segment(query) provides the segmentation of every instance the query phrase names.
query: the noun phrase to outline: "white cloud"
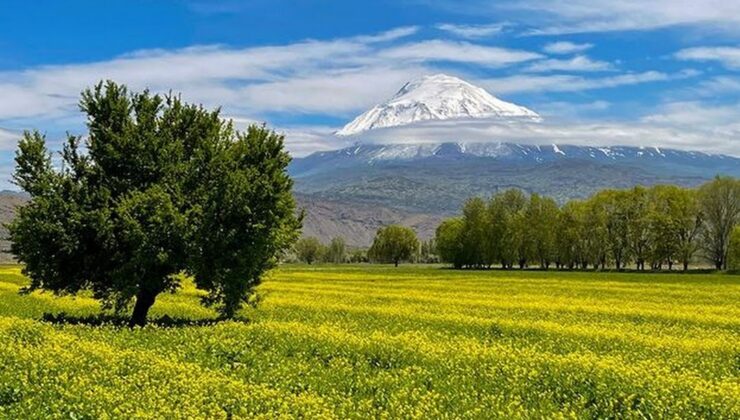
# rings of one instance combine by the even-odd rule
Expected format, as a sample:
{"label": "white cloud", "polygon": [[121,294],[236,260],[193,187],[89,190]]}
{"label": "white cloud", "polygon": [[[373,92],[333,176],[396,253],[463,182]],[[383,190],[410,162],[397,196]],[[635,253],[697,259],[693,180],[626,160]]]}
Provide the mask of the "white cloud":
{"label": "white cloud", "polygon": [[336,115],[360,110],[383,101],[393,94],[406,82],[430,71],[422,66],[411,66],[398,68],[390,67],[374,66],[368,68],[331,70],[302,77],[285,78],[273,81],[245,86],[238,94],[244,102],[244,108],[251,114],[267,109],[272,112],[329,113]]}
{"label": "white cloud", "polygon": [[13,131],[0,128],[0,151],[14,150],[20,137],[19,133]]}
{"label": "white cloud", "polygon": [[407,62],[450,62],[469,63],[494,67],[500,67],[541,58],[540,53],[496,47],[485,46],[466,42],[459,42],[440,40],[429,40],[393,47],[379,52],[379,57],[400,60]]}
{"label": "white cloud", "polygon": [[546,120],[551,119],[579,119],[589,114],[601,112],[609,109],[612,105],[610,102],[602,100],[597,100],[589,102],[574,102],[556,101],[536,104],[532,107]]}
{"label": "white cloud", "polygon": [[[285,147],[293,157],[301,157],[317,151],[332,150],[344,147],[349,145],[345,139],[337,137],[333,135],[335,128],[326,126],[315,125],[308,126],[270,127],[277,132],[285,136]],[[239,117],[232,117],[225,117],[231,119],[237,129],[244,130],[250,125],[264,123],[261,121]]]}
{"label": "white cloud", "polygon": [[330,127],[294,127],[277,130],[285,135],[285,143],[286,147],[294,157],[302,157],[318,151],[323,151],[334,150],[349,146],[351,144],[346,140],[333,136],[334,129]]}
{"label": "white cloud", "polygon": [[735,126],[740,129],[740,121],[737,119],[740,114],[740,104],[720,106],[713,106],[697,101],[682,101],[680,102],[673,102],[665,104],[653,113],[642,118],[642,121],[652,123],[667,124],[686,128],[701,125],[707,125],[707,130],[712,130],[716,127],[722,127]]}
{"label": "white cloud", "polygon": [[451,141],[476,142],[510,142],[528,144],[561,144],[599,146],[612,146],[617,145],[673,148],[687,150],[697,150],[740,156],[740,124],[729,124],[716,129],[706,130],[700,127],[707,127],[715,121],[712,113],[708,113],[699,126],[688,127],[675,125],[667,121],[654,121],[647,118],[643,121],[633,122],[581,122],[569,123],[553,121],[542,123],[521,122],[517,123],[486,120],[448,121],[425,122],[410,126],[380,129],[368,131],[358,139],[363,142],[383,144],[387,143],[418,144]]}
{"label": "white cloud", "polygon": [[385,31],[375,35],[363,35],[351,38],[353,40],[364,43],[383,42],[391,41],[410,36],[418,32],[419,28],[418,26],[407,26],[403,27],[400,27]]}
{"label": "white cloud", "polygon": [[698,87],[691,89],[692,93],[697,93],[701,96],[706,96],[715,97],[723,95],[736,95],[740,90],[740,77],[726,76],[716,76],[699,83]]}
{"label": "white cloud", "polygon": [[436,25],[437,29],[444,31],[463,38],[475,39],[489,37],[493,35],[501,33],[507,25],[506,23],[498,23],[483,25],[468,25],[445,23]]}
{"label": "white cloud", "polygon": [[550,43],[543,47],[543,51],[552,54],[569,54],[581,52],[585,51],[593,47],[593,44],[588,43],[584,43],[580,44],[567,41],[560,41],[556,42]]}
{"label": "white cloud", "polygon": [[582,72],[608,71],[614,69],[611,63],[600,61],[595,61],[585,56],[577,56],[567,59],[551,59],[539,61],[532,64],[527,67],[526,70],[532,72],[546,72],[559,71]]}
{"label": "white cloud", "polygon": [[735,1],[715,0],[653,0],[647,2],[643,0],[526,0],[517,4],[523,9],[540,11],[556,17],[557,22],[547,26],[536,32],[543,34],[553,34],[631,30],[645,30],[678,25],[727,25],[727,29],[736,30],[731,27],[740,23],[740,3]]}
{"label": "white cloud", "polygon": [[569,75],[549,75],[545,76],[533,75],[520,75],[484,80],[479,83],[494,93],[545,92],[571,92],[610,88],[652,82],[659,82],[680,79],[695,76],[693,72],[689,71],[670,74],[654,71],[649,71],[640,73],[626,73],[608,77],[592,78],[585,78],[581,76]]}
{"label": "white cloud", "polygon": [[702,28],[702,32],[719,31],[738,33],[740,26],[740,2],[733,0],[537,0],[504,1],[494,2],[487,0],[472,0],[464,2],[449,0],[419,0],[428,5],[476,16],[516,19],[521,22],[537,29],[531,31],[531,35],[553,35],[598,32],[646,30],[682,25]]}
{"label": "white cloud", "polygon": [[731,69],[740,69],[740,48],[736,47],[697,47],[693,48],[689,48],[678,51],[675,55],[675,57],[681,60],[696,61],[716,61]]}

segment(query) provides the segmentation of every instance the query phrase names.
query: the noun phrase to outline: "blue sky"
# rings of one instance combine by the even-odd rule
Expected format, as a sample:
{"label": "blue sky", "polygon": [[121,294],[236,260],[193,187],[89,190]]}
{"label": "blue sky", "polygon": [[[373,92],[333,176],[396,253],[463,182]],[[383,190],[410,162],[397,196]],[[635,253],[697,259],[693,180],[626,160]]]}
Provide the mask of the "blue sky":
{"label": "blue sky", "polygon": [[[224,114],[242,125],[261,120],[286,133],[288,148],[296,155],[345,146],[347,141],[330,134],[361,112],[393,95],[407,81],[426,74],[442,72],[459,76],[502,98],[542,113],[547,124],[525,141],[585,144],[627,144],[674,147],[740,155],[740,1],[688,0],[551,0],[495,1],[399,0],[393,1],[263,0],[241,1],[22,1],[5,0],[0,18],[0,177],[7,180],[18,132],[35,127],[47,133],[53,145],[67,132],[84,133],[83,116],[75,109],[79,92],[99,80],[111,78],[134,88],[181,92],[186,100],[224,108]],[[508,140],[491,136],[470,141]]]}

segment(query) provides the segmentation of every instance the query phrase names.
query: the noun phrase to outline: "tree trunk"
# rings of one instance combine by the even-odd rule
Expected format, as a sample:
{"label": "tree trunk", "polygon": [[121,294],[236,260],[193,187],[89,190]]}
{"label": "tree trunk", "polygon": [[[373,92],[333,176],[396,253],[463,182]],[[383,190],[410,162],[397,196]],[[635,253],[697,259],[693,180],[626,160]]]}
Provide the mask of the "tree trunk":
{"label": "tree trunk", "polygon": [[129,327],[132,328],[136,326],[145,326],[147,315],[149,310],[154,303],[157,295],[156,293],[143,289],[139,291],[136,297],[136,301],[132,315],[129,322]]}
{"label": "tree trunk", "polygon": [[397,266],[398,268],[399,262],[398,260],[394,260],[394,264],[396,268]]}
{"label": "tree trunk", "polygon": [[683,263],[683,271],[687,271],[688,270],[688,266],[689,264],[688,260],[684,260]]}

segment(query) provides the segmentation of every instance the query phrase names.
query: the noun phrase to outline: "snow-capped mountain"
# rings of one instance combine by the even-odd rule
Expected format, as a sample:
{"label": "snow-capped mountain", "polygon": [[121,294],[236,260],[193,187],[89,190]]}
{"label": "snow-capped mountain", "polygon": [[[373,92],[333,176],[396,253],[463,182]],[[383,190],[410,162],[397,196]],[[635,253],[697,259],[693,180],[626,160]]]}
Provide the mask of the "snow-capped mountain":
{"label": "snow-capped mountain", "polygon": [[318,152],[304,158],[296,159],[294,167],[315,162],[332,161],[335,165],[344,162],[372,164],[396,161],[411,161],[425,159],[442,159],[454,157],[463,158],[488,158],[499,162],[514,161],[526,162],[534,164],[562,160],[583,160],[606,164],[627,163],[638,163],[647,165],[651,162],[656,163],[680,164],[689,167],[711,168],[728,166],[740,172],[740,159],[731,156],[653,147],[613,146],[584,146],[551,144],[547,145],[537,145],[500,142],[478,143],[472,142],[407,144],[360,144],[333,151]]}
{"label": "snow-capped mountain", "polygon": [[379,128],[401,126],[423,121],[474,118],[526,119],[540,122],[540,115],[524,107],[498,99],[483,89],[456,77],[443,74],[437,74],[423,77],[417,80],[407,83],[389,100],[376,106],[357,117],[335,133],[341,136],[356,135],[365,131]]}

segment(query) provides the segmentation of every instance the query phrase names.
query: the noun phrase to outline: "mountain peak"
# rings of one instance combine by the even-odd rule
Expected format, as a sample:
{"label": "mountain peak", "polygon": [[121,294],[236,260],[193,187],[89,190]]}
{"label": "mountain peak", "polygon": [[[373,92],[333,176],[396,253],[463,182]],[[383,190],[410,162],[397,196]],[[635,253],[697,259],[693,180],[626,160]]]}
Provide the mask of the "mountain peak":
{"label": "mountain peak", "polygon": [[419,121],[473,118],[524,118],[536,121],[540,120],[539,115],[524,107],[498,99],[483,89],[456,77],[439,73],[441,74],[428,75],[407,83],[389,100],[376,106],[357,117],[335,134],[342,136],[356,135],[364,131],[378,128],[408,125]]}

